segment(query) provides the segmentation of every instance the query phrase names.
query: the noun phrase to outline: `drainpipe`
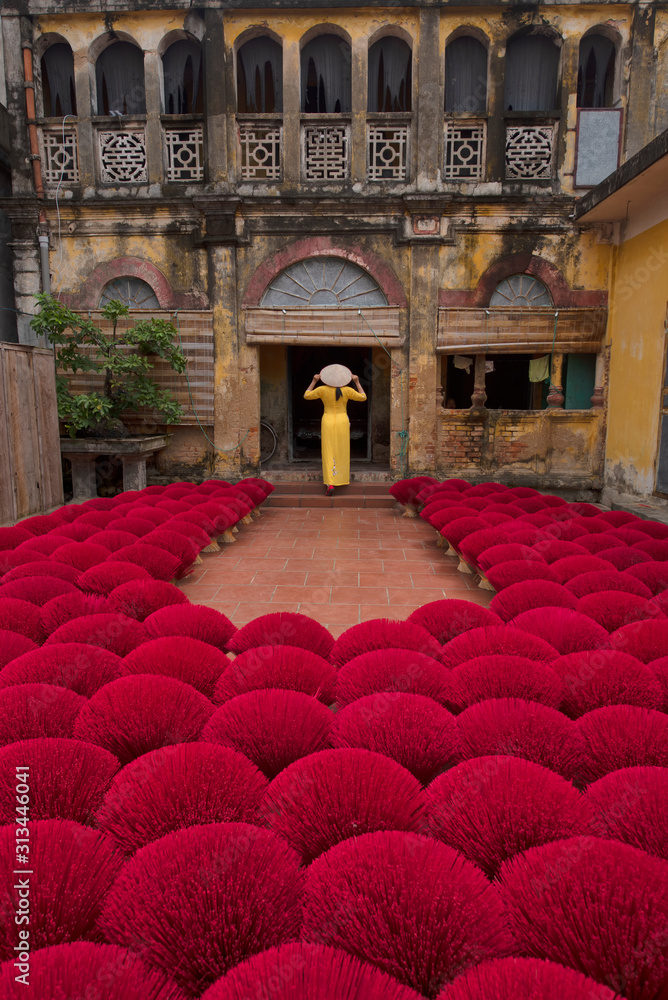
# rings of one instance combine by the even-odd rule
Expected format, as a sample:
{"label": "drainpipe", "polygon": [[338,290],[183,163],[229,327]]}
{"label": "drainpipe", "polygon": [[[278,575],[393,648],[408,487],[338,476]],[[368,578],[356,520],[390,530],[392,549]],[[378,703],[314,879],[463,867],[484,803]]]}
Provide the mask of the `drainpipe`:
{"label": "drainpipe", "polygon": [[38,235],[40,259],[41,283],[43,293],[47,294],[51,294],[51,285],[49,259],[49,238],[48,233],[44,230],[46,226],[46,214],[42,211],[39,218],[41,230]]}
{"label": "drainpipe", "polygon": [[38,198],[44,198],[44,192],[42,180],[41,161],[39,150],[38,132],[35,120],[36,116],[34,91],[33,62],[32,50],[29,43],[23,43],[24,85],[30,149],[30,158],[32,165],[35,192]]}

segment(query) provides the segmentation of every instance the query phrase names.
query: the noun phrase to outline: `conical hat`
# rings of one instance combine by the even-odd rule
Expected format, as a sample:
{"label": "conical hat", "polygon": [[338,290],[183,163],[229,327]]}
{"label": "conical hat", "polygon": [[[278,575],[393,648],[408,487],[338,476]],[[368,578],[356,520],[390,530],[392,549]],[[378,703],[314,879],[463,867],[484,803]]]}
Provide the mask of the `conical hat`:
{"label": "conical hat", "polygon": [[352,378],[352,373],[346,366],[339,364],[331,364],[322,369],[320,373],[320,379],[326,385],[333,387],[342,387],[348,385]]}

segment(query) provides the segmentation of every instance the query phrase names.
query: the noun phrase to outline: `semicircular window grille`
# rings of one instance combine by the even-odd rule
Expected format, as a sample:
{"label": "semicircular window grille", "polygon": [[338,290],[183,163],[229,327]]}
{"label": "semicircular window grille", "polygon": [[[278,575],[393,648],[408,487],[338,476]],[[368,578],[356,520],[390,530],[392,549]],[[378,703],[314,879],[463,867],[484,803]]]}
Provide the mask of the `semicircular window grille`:
{"label": "semicircular window grille", "polygon": [[553,303],[549,292],[544,284],[529,274],[516,274],[506,278],[499,283],[490,300],[490,306],[504,306],[513,308],[534,307],[550,307]]}
{"label": "semicircular window grille", "polygon": [[133,277],[119,277],[106,285],[100,298],[100,307],[111,301],[120,301],[124,303],[131,309],[159,309],[160,307],[156,294],[149,284],[140,279]]}
{"label": "semicircular window grille", "polygon": [[336,257],[317,257],[300,261],[289,266],[273,280],[263,295],[260,305],[264,307],[331,308],[351,308],[388,305],[387,299],[375,280],[363,269],[350,261]]}

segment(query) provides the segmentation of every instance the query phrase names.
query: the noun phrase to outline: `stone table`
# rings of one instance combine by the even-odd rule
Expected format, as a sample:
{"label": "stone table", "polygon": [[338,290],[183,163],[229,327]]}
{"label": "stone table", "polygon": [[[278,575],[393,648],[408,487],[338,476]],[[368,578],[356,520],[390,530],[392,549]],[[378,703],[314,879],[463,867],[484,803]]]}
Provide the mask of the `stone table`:
{"label": "stone table", "polygon": [[72,466],[73,500],[79,502],[97,495],[95,468],[95,459],[102,454],[121,458],[123,471],[123,490],[140,490],[146,486],[146,459],[168,445],[172,435],[161,434],[156,435],[109,439],[99,438],[60,438],[61,454],[70,461]]}

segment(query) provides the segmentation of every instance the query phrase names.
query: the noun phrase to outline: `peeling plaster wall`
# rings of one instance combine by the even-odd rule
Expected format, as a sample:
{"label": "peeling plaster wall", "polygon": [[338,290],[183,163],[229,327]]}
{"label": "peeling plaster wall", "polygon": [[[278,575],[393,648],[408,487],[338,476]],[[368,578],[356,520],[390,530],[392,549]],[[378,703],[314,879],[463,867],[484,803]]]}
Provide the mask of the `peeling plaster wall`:
{"label": "peeling plaster wall", "polygon": [[664,221],[616,248],[609,325],[609,337],[611,345],[609,403],[605,469],[606,490],[615,493],[629,493],[647,496],[654,491],[665,354],[665,325],[668,300],[668,222]]}

